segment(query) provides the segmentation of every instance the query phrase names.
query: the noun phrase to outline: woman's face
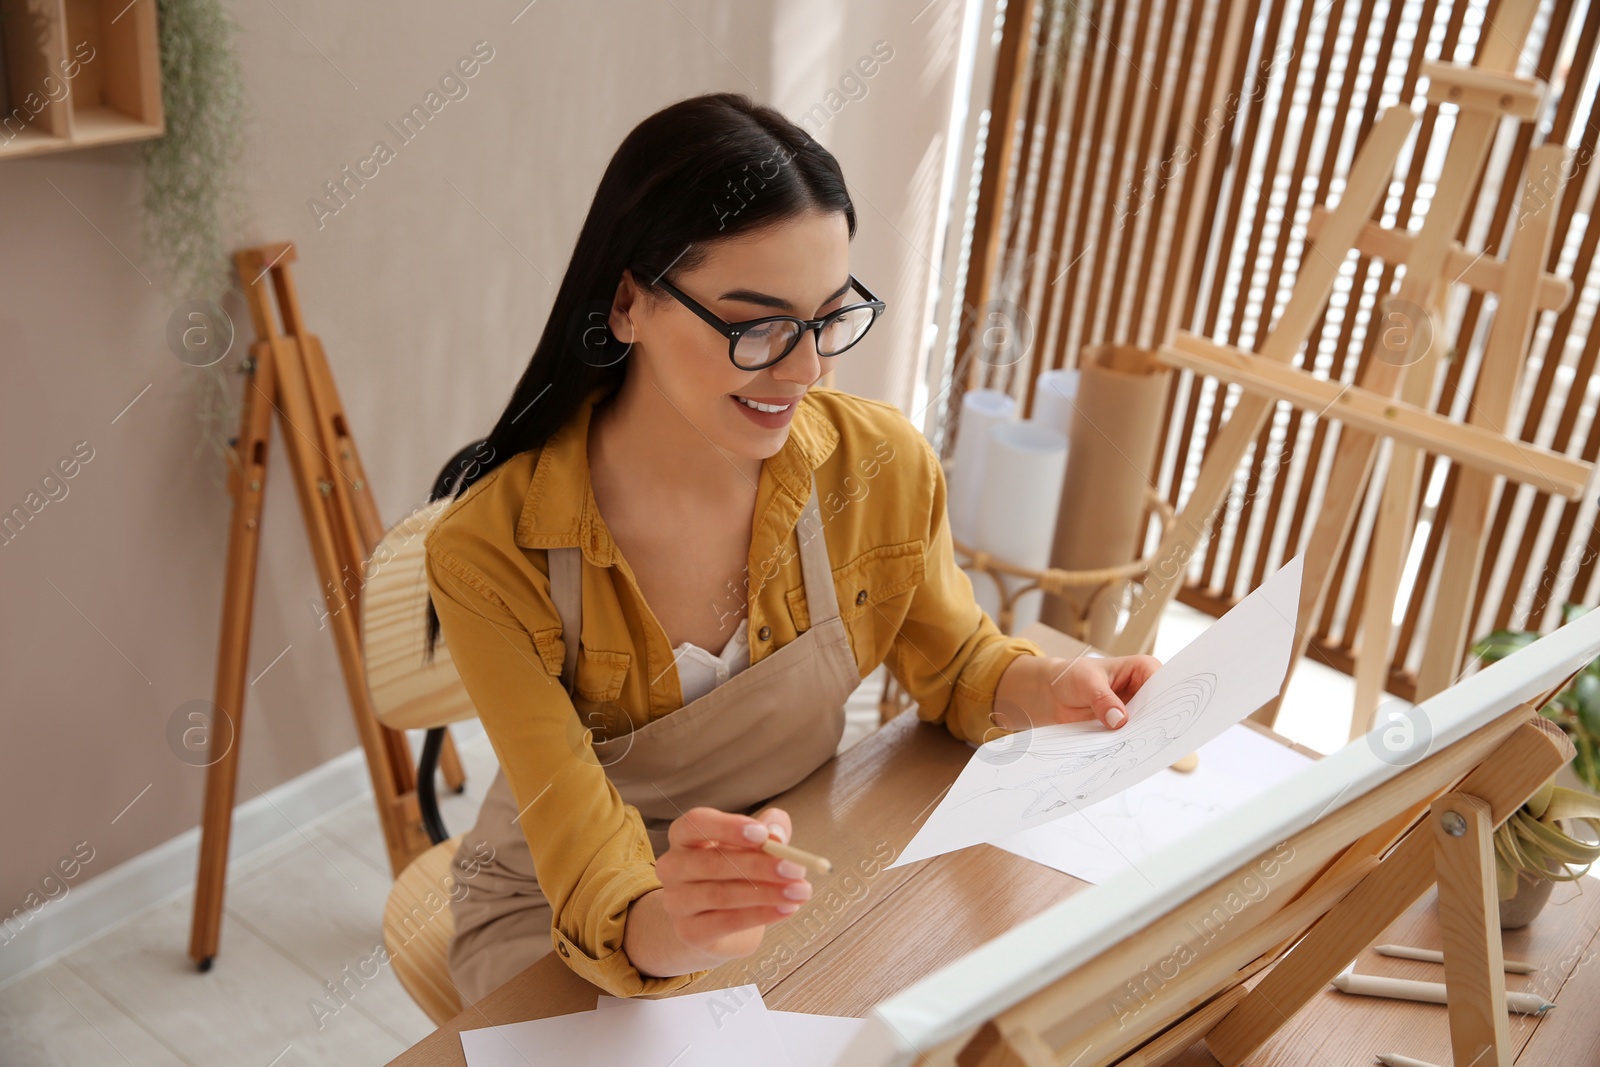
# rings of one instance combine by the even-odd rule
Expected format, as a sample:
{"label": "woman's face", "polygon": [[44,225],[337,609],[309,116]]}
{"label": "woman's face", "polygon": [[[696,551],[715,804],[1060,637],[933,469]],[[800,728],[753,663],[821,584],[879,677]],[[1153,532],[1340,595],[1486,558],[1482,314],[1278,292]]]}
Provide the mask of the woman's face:
{"label": "woman's face", "polygon": [[[634,340],[627,373],[642,405],[663,404],[663,417],[682,416],[716,447],[749,459],[764,459],[778,452],[785,442],[800,396],[825,373],[831,361],[817,355],[814,332],[808,331],[785,358],[772,366],[752,371],[741,370],[729,360],[727,339],[680,301],[664,292],[660,300],[642,298],[626,272],[609,322],[615,337]],[[774,225],[760,233],[718,241],[701,266],[681,273],[669,269],[667,279],[714,314],[731,323],[772,315],[790,315],[811,320],[862,298],[852,289],[840,292],[848,283],[849,233],[843,213],[810,214]],[[739,397],[787,407],[782,413],[763,414],[741,403]]]}

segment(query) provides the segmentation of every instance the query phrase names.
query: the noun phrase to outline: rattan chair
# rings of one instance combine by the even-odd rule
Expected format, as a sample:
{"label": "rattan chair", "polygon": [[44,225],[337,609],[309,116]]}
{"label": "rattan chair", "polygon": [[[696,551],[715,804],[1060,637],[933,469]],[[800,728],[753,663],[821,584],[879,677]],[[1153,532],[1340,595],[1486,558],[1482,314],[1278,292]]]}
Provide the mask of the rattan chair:
{"label": "rattan chair", "polygon": [[418,799],[424,826],[433,845],[402,870],[388,896],[383,917],[383,938],[392,967],[402,986],[436,1025],[448,1020],[464,1007],[447,971],[447,951],[454,931],[449,901],[454,886],[450,863],[461,835],[449,837],[438,808],[435,782],[447,725],[477,716],[441,636],[432,664],[423,661],[428,591],[424,562],[424,537],[454,499],[449,495],[481,447],[482,441],[464,447],[442,470],[427,503],[387,531],[368,562],[361,600],[361,635],[369,688],[378,720],[394,730],[427,730],[418,768]]}

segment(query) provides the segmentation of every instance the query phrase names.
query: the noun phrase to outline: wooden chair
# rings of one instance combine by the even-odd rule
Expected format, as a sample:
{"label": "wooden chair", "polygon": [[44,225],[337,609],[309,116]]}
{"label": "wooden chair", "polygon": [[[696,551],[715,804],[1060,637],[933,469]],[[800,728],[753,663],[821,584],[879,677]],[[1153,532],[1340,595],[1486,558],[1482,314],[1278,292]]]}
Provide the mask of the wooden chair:
{"label": "wooden chair", "polygon": [[463,1006],[448,973],[447,952],[454,930],[449,904],[454,885],[450,862],[461,836],[449,837],[437,805],[436,776],[447,725],[476,717],[476,711],[456,671],[447,646],[440,639],[431,663],[423,662],[428,592],[423,541],[434,523],[452,503],[451,491],[483,442],[475,442],[460,451],[442,470],[427,504],[388,529],[367,563],[368,578],[363,595],[361,637],[373,707],[381,723],[396,730],[423,729],[427,731],[419,762],[417,793],[423,824],[433,845],[402,870],[387,899],[383,919],[383,937],[391,964],[401,984],[436,1025],[456,1015]]}

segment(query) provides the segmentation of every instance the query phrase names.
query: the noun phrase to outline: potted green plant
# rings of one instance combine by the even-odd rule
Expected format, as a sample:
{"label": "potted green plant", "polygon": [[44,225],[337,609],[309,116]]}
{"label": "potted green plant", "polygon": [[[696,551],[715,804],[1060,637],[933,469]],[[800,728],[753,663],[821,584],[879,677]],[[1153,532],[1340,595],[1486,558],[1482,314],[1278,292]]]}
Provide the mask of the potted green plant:
{"label": "potted green plant", "polygon": [[[1600,859],[1600,760],[1600,658],[1590,662],[1539,711],[1560,726],[1572,741],[1577,754],[1567,768],[1576,779],[1577,788],[1557,784],[1558,776],[1551,779],[1494,832],[1501,927],[1509,929],[1525,926],[1544,907],[1557,881],[1573,881],[1587,873],[1589,866]],[[1471,651],[1479,662],[1488,665],[1539,639],[1538,632],[1505,629],[1492,632],[1473,644]],[[1585,606],[1566,604],[1561,615],[1564,624],[1590,610]],[[1581,826],[1589,833],[1578,837]]]}

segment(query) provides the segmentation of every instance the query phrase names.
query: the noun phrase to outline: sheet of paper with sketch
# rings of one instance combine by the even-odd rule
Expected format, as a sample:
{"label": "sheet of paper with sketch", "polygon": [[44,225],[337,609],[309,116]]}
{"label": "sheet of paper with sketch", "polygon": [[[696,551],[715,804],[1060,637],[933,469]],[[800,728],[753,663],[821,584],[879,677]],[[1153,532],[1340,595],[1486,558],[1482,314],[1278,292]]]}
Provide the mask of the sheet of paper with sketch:
{"label": "sheet of paper with sketch", "polygon": [[1126,704],[1130,721],[1115,732],[1096,722],[1056,724],[1008,734],[983,744],[890,868],[999,838],[1066,816],[1148,778],[1246,718],[1278,694],[1287,673],[1299,603],[1303,557],[1298,555],[1163,665]]}

